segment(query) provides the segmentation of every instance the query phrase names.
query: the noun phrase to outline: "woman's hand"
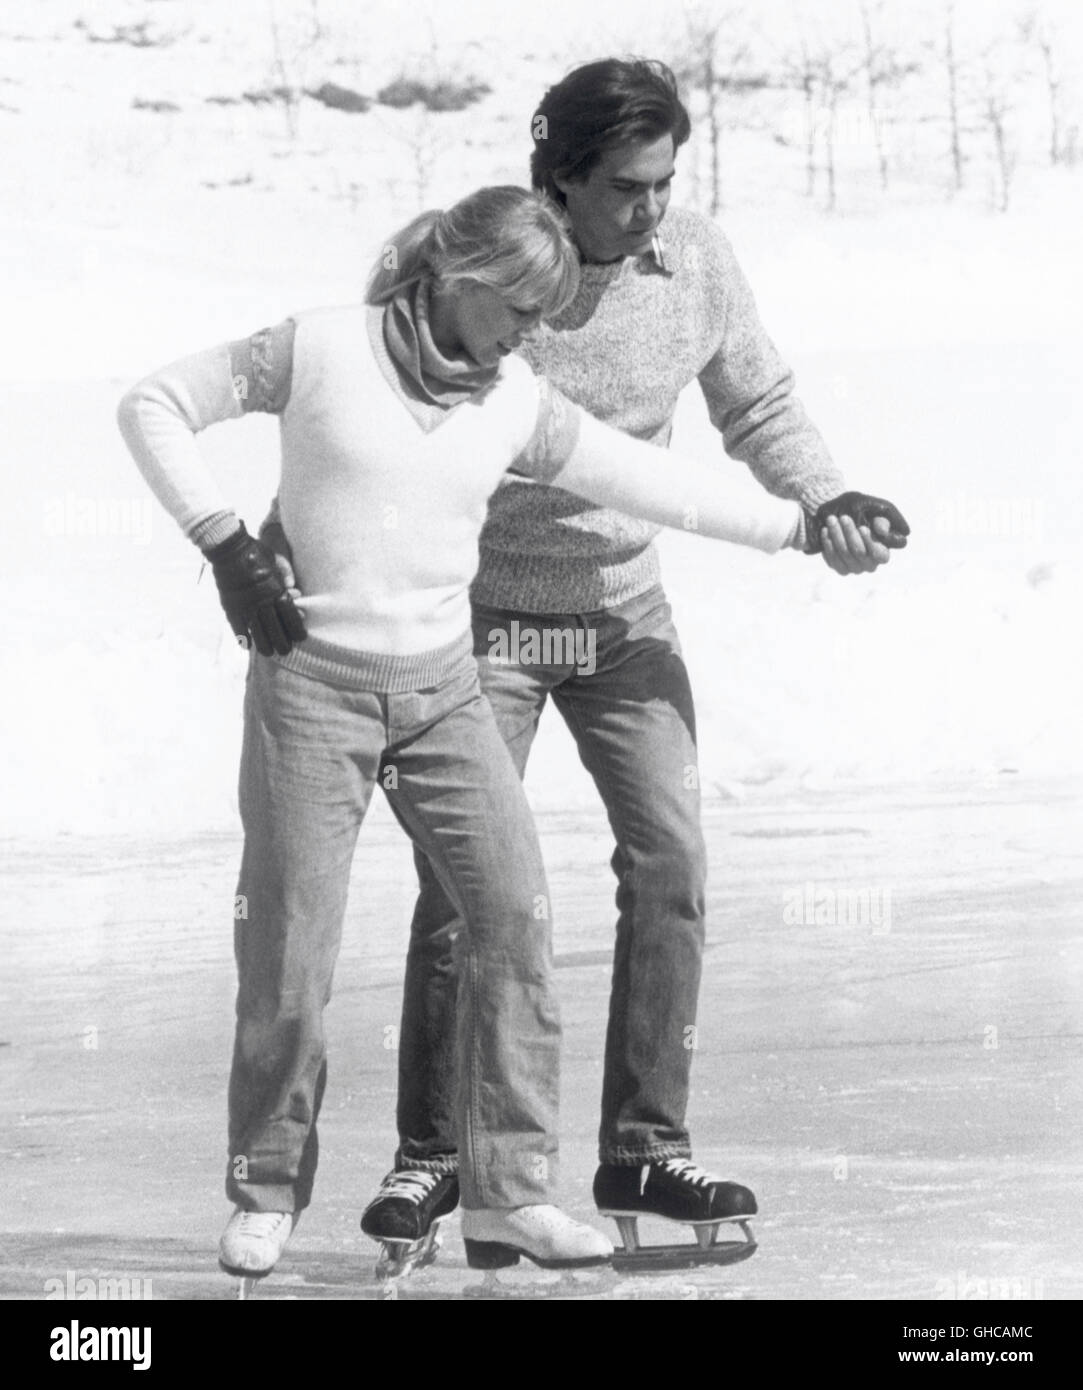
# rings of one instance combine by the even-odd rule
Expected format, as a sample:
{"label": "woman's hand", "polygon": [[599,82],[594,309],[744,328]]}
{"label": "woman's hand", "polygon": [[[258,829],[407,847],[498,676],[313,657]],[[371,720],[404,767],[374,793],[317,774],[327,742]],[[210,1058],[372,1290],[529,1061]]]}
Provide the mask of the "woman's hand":
{"label": "woman's hand", "polygon": [[237,531],[225,541],[204,553],[212,568],[222,604],[235,635],[246,646],[253,642],[261,655],[288,655],[294,643],[304,640],[307,634],[302,615],[296,608],[291,595],[279,576],[276,557],[264,543],[251,537],[241,521]]}
{"label": "woman's hand", "polygon": [[295,604],[301,599],[301,593],[297,586],[293,563],[292,551],[281,523],[268,519],[262,525],[259,532],[259,539],[273,555],[276,569],[288,595]]}
{"label": "woman's hand", "polygon": [[891,550],[905,548],[910,529],[904,517],[891,502],[859,493],[850,492],[822,505],[808,521],[809,553],[821,552],[827,565],[840,575],[871,572],[889,560]]}
{"label": "woman's hand", "polygon": [[849,516],[838,517],[832,516],[826,522],[822,537],[822,552],[825,563],[837,573],[845,575],[873,571],[890,559],[890,549],[883,542],[890,532],[890,523],[884,518],[874,519],[871,531],[868,526],[857,526]]}

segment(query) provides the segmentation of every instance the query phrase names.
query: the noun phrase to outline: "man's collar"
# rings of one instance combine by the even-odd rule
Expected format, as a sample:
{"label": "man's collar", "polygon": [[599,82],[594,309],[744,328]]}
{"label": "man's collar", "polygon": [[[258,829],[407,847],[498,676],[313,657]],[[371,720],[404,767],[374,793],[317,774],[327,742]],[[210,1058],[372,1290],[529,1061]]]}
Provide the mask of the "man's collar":
{"label": "man's collar", "polygon": [[652,240],[651,249],[649,255],[653,260],[657,268],[664,273],[669,273],[669,268],[666,262],[664,245],[660,233],[656,231]]}
{"label": "man's collar", "polygon": [[[672,273],[666,260],[664,243],[659,232],[656,231],[652,239],[650,250],[632,258],[641,270],[657,270],[668,275]],[[608,263],[615,266],[621,266],[626,264],[628,258],[624,258],[620,261]],[[588,266],[599,264],[594,262],[584,261],[580,252],[580,259],[581,265]]]}

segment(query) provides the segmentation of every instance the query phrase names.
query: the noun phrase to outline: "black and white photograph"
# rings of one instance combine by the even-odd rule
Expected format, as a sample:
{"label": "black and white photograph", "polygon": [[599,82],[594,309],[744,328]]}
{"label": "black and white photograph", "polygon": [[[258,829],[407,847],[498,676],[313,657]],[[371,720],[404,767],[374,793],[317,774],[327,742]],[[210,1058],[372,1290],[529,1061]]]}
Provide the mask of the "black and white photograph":
{"label": "black and white photograph", "polygon": [[1069,0],[251,0],[7,0],[0,15],[0,230],[5,282],[1,364],[5,666],[0,723],[0,1300],[59,1306],[40,1359],[149,1366],[151,1302],[670,1301],[789,1304],[830,1319],[867,1302],[901,1309],[882,1361],[1035,1362],[1035,1310],[1083,1298],[1082,662],[1083,9]]}

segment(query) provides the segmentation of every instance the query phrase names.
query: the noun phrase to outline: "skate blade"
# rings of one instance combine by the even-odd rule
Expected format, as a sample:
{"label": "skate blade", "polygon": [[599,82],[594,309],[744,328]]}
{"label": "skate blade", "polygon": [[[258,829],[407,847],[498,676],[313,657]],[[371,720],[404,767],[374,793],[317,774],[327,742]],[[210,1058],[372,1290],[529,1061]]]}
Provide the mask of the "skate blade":
{"label": "skate blade", "polygon": [[392,1284],[433,1263],[442,1247],[438,1222],[433,1224],[427,1235],[416,1241],[381,1240],[381,1251],[376,1264],[375,1274],[378,1282]]}
{"label": "skate blade", "polygon": [[617,1251],[613,1258],[613,1269],[620,1274],[649,1273],[689,1269],[699,1266],[718,1266],[735,1264],[750,1258],[758,1248],[754,1242],[720,1242],[706,1250],[693,1245],[645,1247],[633,1252]]}
{"label": "skate blade", "polygon": [[220,1269],[236,1282],[234,1296],[237,1301],[252,1301],[256,1298],[258,1289],[260,1284],[270,1271],[258,1274],[253,1273],[226,1266],[220,1263]]}
{"label": "skate blade", "polygon": [[735,1264],[751,1257],[758,1247],[746,1219],[734,1218],[741,1228],[745,1239],[738,1241],[721,1241],[716,1238],[718,1229],[723,1223],[695,1223],[696,1244],[647,1246],[640,1245],[633,1219],[626,1218],[618,1223],[624,1245],[615,1251],[612,1262],[614,1270],[621,1273],[633,1273],[688,1269],[697,1266]]}

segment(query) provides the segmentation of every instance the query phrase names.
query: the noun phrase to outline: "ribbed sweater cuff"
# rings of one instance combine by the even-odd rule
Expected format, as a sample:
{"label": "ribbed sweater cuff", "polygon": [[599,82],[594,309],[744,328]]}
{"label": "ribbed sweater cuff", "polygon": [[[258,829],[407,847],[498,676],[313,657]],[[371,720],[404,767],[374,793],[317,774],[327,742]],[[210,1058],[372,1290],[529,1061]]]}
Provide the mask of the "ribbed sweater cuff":
{"label": "ribbed sweater cuff", "polygon": [[231,510],[223,510],[214,513],[200,521],[189,533],[189,538],[204,552],[211,550],[231,537],[239,530],[242,523],[236,513]]}
{"label": "ribbed sweater cuff", "polygon": [[294,645],[288,655],[274,658],[282,665],[292,671],[340,688],[388,694],[406,693],[442,684],[465,668],[475,666],[471,633],[465,632],[444,647],[414,654],[395,655],[347,649],[311,636]]}

